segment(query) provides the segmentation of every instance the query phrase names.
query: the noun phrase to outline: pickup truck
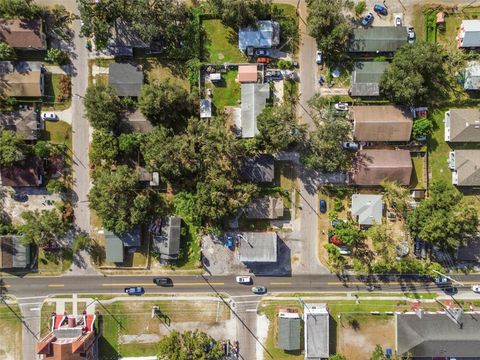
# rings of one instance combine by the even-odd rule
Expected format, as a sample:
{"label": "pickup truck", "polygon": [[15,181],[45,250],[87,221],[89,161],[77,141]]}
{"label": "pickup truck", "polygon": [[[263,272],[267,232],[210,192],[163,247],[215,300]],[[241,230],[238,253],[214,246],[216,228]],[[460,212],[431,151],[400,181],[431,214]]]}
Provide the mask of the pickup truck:
{"label": "pickup truck", "polygon": [[142,295],[145,291],[143,287],[128,287],[124,289],[124,292],[129,295]]}

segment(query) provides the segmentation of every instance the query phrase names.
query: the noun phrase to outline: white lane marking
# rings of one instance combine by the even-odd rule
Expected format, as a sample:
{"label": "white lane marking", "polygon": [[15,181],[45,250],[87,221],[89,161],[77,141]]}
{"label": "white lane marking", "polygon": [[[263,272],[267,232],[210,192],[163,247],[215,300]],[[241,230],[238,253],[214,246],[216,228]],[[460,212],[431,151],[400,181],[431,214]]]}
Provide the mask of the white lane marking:
{"label": "white lane marking", "polygon": [[37,311],[41,310],[41,308],[30,308],[29,311]]}
{"label": "white lane marking", "polygon": [[257,312],[257,309],[247,309],[244,311],[249,312]]}

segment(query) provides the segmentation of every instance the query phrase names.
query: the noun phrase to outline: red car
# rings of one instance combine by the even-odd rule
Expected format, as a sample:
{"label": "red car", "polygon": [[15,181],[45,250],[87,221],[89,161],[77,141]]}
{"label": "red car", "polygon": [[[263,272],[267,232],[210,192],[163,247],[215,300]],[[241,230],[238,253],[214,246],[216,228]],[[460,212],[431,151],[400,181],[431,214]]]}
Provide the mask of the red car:
{"label": "red car", "polygon": [[268,64],[270,61],[271,60],[267,57],[258,57],[257,59],[257,63],[263,63]]}
{"label": "red car", "polygon": [[331,243],[337,246],[339,246],[343,245],[343,244],[342,240],[337,237],[336,235],[331,235],[329,239],[329,243]]}

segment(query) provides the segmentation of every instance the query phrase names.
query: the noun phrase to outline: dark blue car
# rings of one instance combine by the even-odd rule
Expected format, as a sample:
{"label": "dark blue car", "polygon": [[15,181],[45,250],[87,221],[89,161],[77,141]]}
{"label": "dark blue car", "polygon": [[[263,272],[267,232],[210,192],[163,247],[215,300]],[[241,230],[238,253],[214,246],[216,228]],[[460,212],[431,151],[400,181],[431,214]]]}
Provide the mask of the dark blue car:
{"label": "dark blue car", "polygon": [[362,20],[361,22],[362,26],[366,27],[372,23],[374,19],[374,15],[372,13],[368,13]]}
{"label": "dark blue car", "polygon": [[384,16],[388,14],[387,8],[381,5],[377,4],[375,5],[374,6],[374,11],[379,14],[384,15]]}
{"label": "dark blue car", "polygon": [[327,205],[325,200],[320,200],[319,208],[321,213],[326,213],[327,209]]}

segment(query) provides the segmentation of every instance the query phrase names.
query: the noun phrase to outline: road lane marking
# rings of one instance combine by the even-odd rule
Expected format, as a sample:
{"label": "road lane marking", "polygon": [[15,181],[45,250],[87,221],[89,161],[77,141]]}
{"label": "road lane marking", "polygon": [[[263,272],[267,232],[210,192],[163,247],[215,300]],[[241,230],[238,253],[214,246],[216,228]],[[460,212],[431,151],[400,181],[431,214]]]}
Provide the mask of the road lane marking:
{"label": "road lane marking", "polygon": [[292,283],[290,282],[271,282],[270,285],[292,285]]}
{"label": "road lane marking", "polygon": [[66,285],[62,284],[49,284],[46,286],[51,287],[63,287]]}
{"label": "road lane marking", "polygon": [[215,286],[223,286],[224,284],[224,282],[210,282],[208,283],[203,282],[199,283],[175,283],[172,285],[177,286],[206,286],[210,285]]}
{"label": "road lane marking", "polygon": [[41,308],[30,308],[29,311],[37,311],[41,310]]}
{"label": "road lane marking", "polygon": [[[158,286],[156,284],[148,283],[141,283],[133,285],[130,283],[131,284],[117,283],[105,283],[101,286],[108,287],[135,287],[139,286],[148,287],[154,287]],[[173,286],[206,286],[210,285],[215,286],[224,285],[224,283],[222,282],[213,282],[209,283],[201,282],[194,282],[190,283],[174,283]],[[164,288],[168,290],[168,287]]]}
{"label": "road lane marking", "polygon": [[257,312],[257,309],[246,309],[245,312]]}
{"label": "road lane marking", "polygon": [[127,283],[103,283],[102,286],[107,287],[111,286],[112,287],[131,287],[144,286],[142,287],[151,286],[156,286],[155,284],[149,283],[141,283],[133,285],[131,283],[125,284]]}

